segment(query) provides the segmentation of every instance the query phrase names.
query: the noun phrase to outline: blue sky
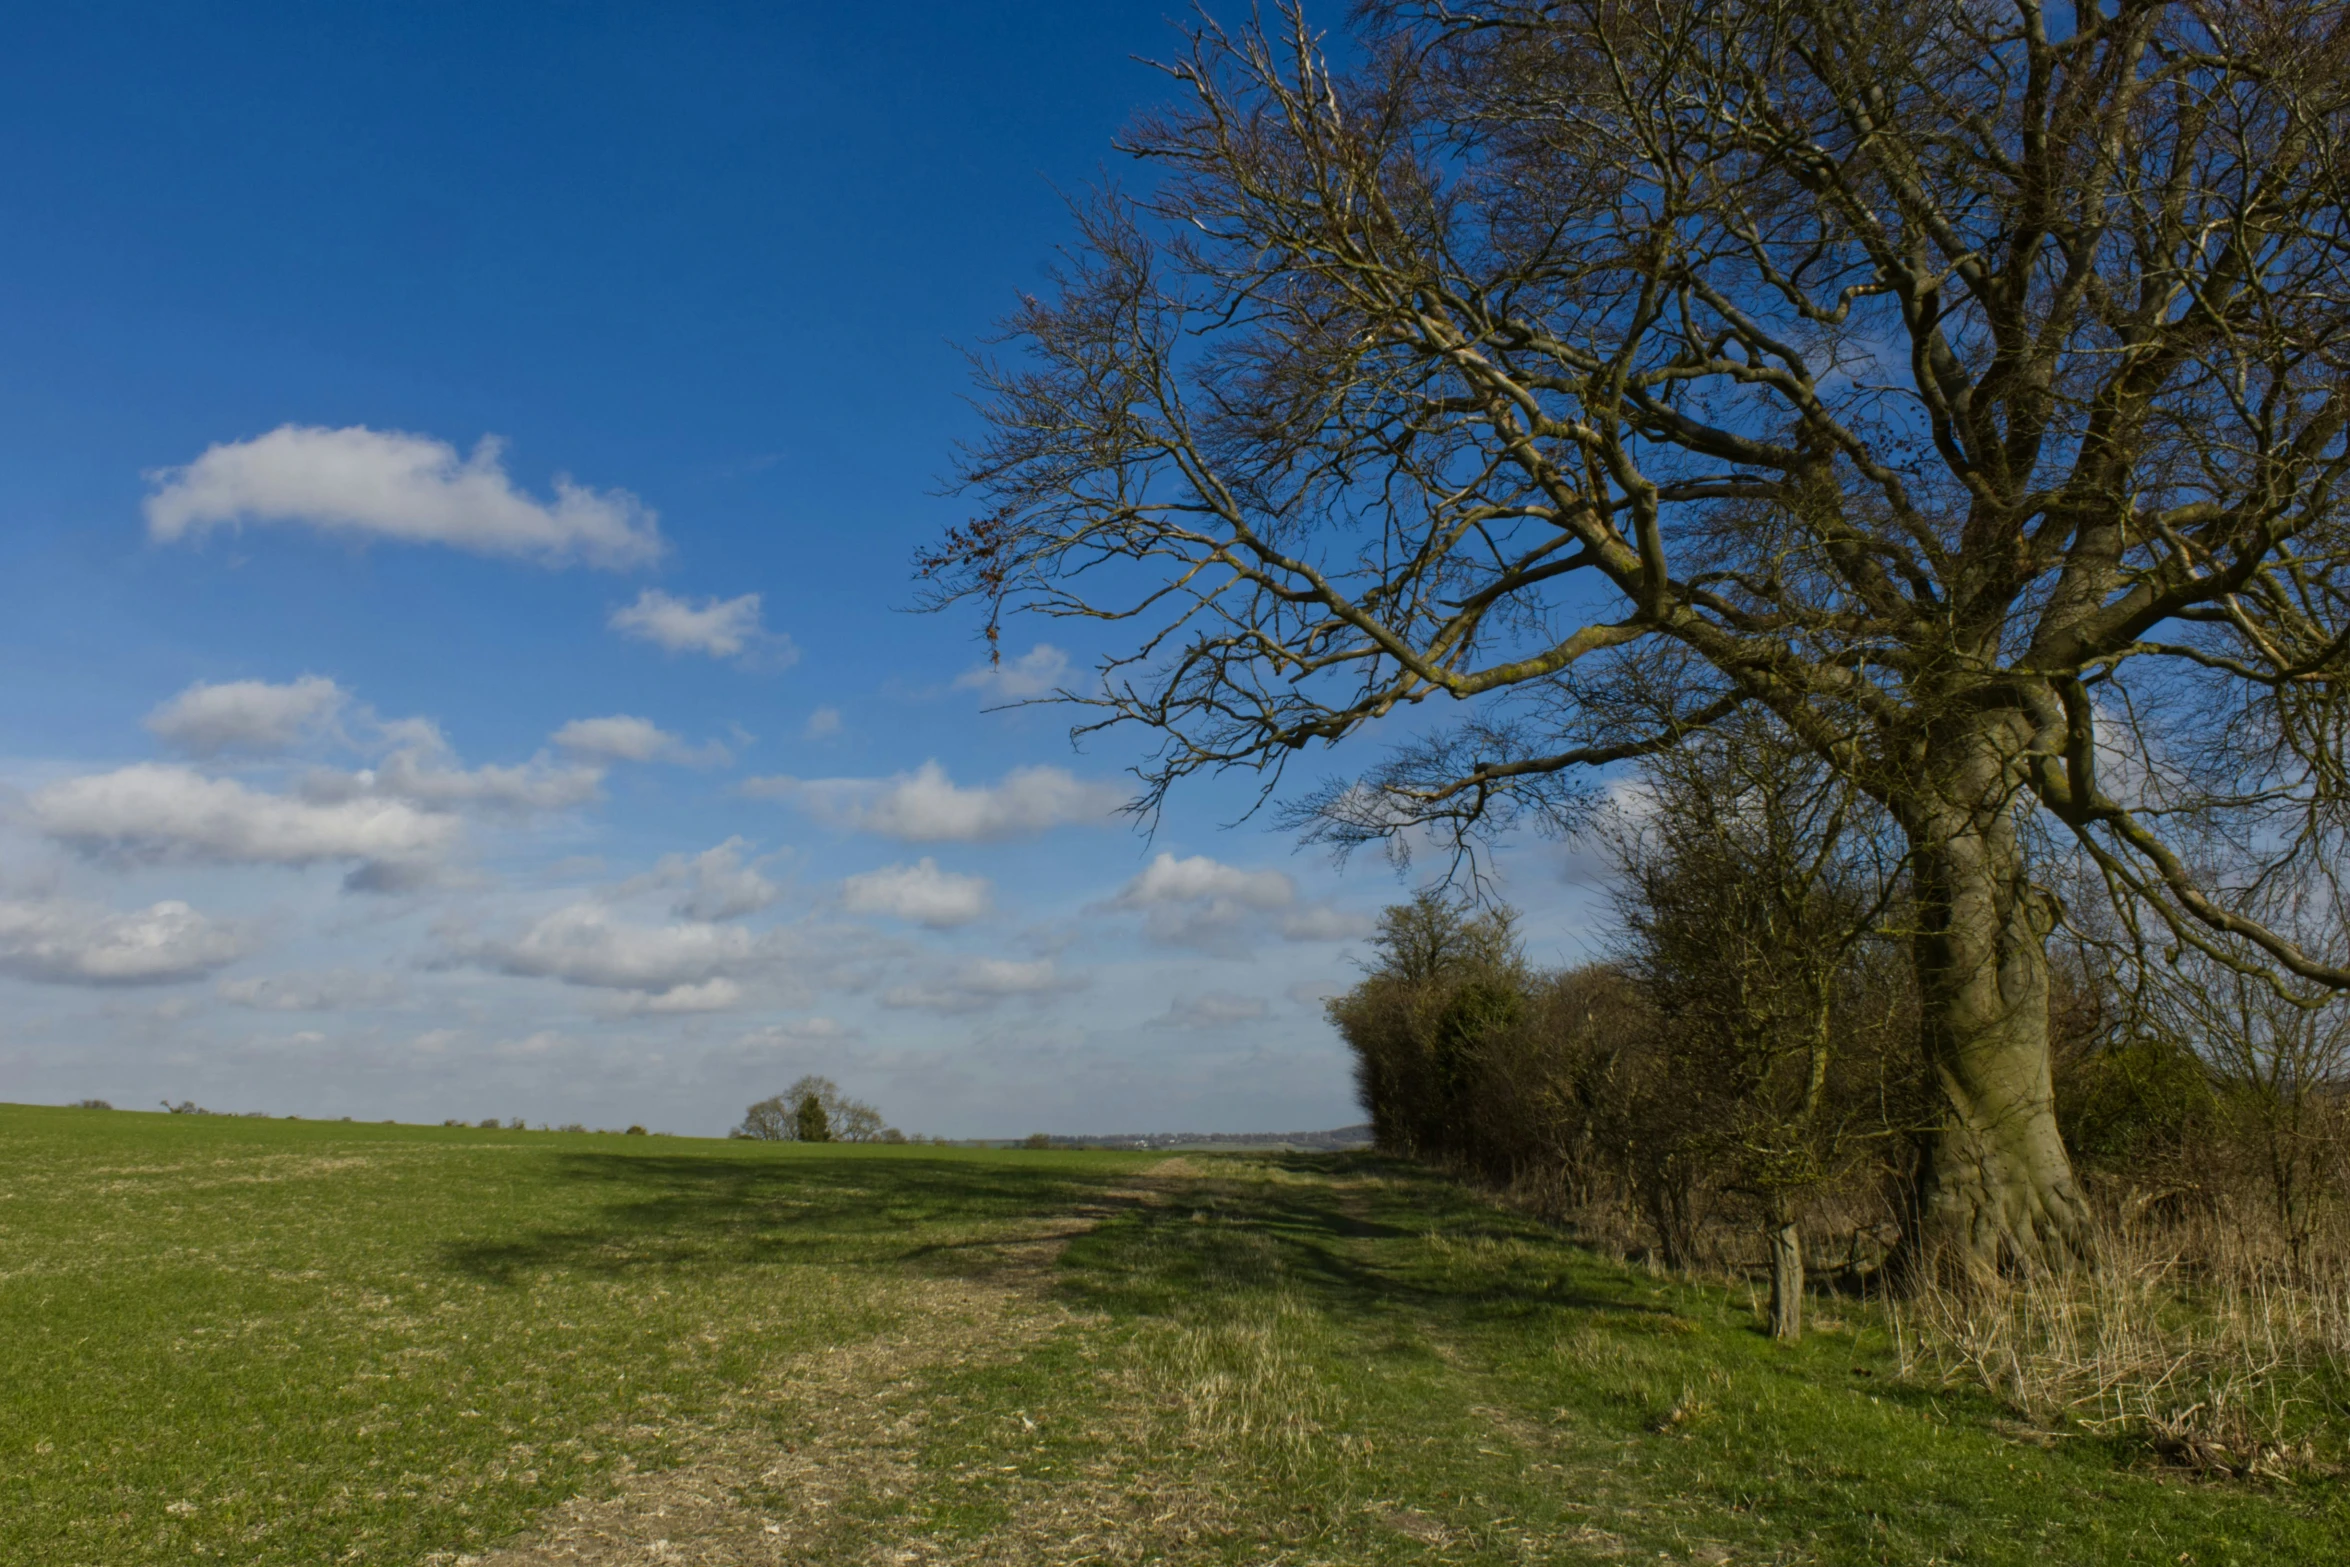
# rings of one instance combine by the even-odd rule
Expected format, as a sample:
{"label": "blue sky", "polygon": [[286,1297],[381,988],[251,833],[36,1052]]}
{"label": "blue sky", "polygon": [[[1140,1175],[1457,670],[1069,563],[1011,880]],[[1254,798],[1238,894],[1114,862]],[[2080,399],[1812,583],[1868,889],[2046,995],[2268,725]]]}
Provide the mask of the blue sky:
{"label": "blue sky", "polygon": [[[938,485],[970,423],[962,358],[1067,231],[1059,193],[1118,170],[1112,137],[1161,85],[1133,56],[1171,49],[1165,6],[1014,6],[71,6],[11,19],[0,96],[0,692],[0,1096],[412,1119],[495,1115],[712,1133],[801,1071],[826,1071],[910,1130],[948,1135],[1333,1126],[1357,1114],[1318,999],[1348,982],[1370,916],[1401,889],[1375,859],[1340,870],[1257,823],[1227,828],[1245,797],[1210,783],[1181,796],[1152,841],[1111,816],[1127,757],[1115,742],[1072,753],[1063,713],[984,709],[1096,651],[1043,626],[1011,627],[1007,670],[986,671],[971,617],[911,614],[910,555],[960,512]],[[1580,952],[1576,856],[1530,844],[1507,862],[1540,958]]]}

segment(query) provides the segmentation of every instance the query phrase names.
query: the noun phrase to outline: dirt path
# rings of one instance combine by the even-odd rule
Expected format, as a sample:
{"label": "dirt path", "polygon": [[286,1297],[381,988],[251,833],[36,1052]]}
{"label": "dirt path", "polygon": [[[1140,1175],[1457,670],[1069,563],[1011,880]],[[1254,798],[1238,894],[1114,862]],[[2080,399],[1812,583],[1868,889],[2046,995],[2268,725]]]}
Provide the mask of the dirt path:
{"label": "dirt path", "polygon": [[[1013,1361],[1056,1330],[1084,1319],[1050,1298],[1051,1272],[1068,1241],[1134,1204],[1161,1202],[1196,1170],[1182,1159],[1169,1159],[1067,1214],[1050,1218],[993,1250],[994,1263],[981,1278],[919,1281],[900,1286],[889,1301],[901,1313],[898,1326],[884,1336],[784,1362],[716,1419],[662,1433],[687,1454],[684,1463],[657,1471],[624,1471],[606,1494],[579,1497],[556,1508],[518,1542],[481,1555],[436,1555],[426,1567],[597,1567],[670,1562],[706,1567],[777,1567],[813,1563],[908,1563],[944,1560],[949,1546],[920,1537],[876,1540],[863,1516],[873,1503],[910,1495],[918,1478],[911,1455],[928,1411],[921,1393],[928,1376],[959,1367]],[[956,1540],[952,1559],[962,1562],[1117,1561],[1124,1555],[1112,1542],[1139,1507],[1154,1511],[1154,1501],[1117,1487],[1083,1480],[1043,1489],[987,1541]]]}

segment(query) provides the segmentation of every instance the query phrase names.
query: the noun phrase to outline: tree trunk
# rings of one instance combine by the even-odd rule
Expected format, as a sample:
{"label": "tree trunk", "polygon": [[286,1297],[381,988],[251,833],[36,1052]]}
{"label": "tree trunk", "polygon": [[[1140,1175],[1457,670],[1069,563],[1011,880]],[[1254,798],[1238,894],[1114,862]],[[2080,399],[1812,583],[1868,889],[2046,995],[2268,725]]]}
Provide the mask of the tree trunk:
{"label": "tree trunk", "polygon": [[1913,948],[1919,990],[1923,1051],[1944,1098],[1940,1124],[1925,1138],[1901,1261],[1904,1275],[2062,1270],[2083,1257],[2089,1217],[2055,1121],[2049,1051],[2049,964],[2045,945],[2055,919],[2050,898],[2028,881],[2014,818],[2019,791],[1996,739],[1979,731],[1965,739],[1956,765],[1942,770],[1929,799],[1903,813],[1912,848],[1919,921]]}
{"label": "tree trunk", "polygon": [[1770,1330],[1775,1341],[1793,1343],[1801,1338],[1805,1269],[1798,1229],[1792,1220],[1775,1217],[1767,1226],[1771,1263]]}

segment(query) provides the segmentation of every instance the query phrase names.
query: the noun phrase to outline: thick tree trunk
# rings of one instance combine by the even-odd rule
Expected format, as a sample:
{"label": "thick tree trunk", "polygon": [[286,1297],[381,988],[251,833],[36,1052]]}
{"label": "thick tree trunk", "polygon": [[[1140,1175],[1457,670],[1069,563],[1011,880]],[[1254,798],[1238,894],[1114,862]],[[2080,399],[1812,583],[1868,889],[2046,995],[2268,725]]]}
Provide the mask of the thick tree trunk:
{"label": "thick tree trunk", "polygon": [[1919,925],[1913,944],[1925,1056],[1943,1095],[1941,1123],[1925,1140],[1902,1260],[1904,1273],[2028,1272],[2067,1268],[2083,1256],[2088,1218],[2054,1115],[2049,1052],[2049,966],[2046,943],[2054,921],[2050,898],[2029,883],[2017,834],[2012,777],[1997,742],[1979,732],[1936,782],[1935,797],[1904,813],[1913,851]]}
{"label": "thick tree trunk", "polygon": [[1767,1226],[1771,1263],[1770,1332],[1775,1341],[1795,1343],[1801,1337],[1805,1268],[1797,1226],[1790,1220],[1777,1218]]}

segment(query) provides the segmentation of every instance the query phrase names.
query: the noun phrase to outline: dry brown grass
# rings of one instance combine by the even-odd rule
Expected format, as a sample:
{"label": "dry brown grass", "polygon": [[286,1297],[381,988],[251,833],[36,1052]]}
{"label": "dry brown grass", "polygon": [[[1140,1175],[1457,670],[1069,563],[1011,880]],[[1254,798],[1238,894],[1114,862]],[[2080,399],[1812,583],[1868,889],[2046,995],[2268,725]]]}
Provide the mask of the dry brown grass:
{"label": "dry brown grass", "polygon": [[2017,1434],[2044,1441],[2085,1434],[2118,1438],[2195,1471],[2274,1481],[2336,1468],[2343,1456],[2343,1394],[2350,1385],[2350,1269],[2325,1262],[2290,1264],[2257,1223],[2203,1211],[2163,1225],[2115,1221],[2097,1237],[2092,1265],[2071,1275],[1979,1280],[1967,1290],[1933,1289],[1889,1308],[1903,1373],[1936,1384],[1976,1384],[2005,1402],[2024,1423]]}

